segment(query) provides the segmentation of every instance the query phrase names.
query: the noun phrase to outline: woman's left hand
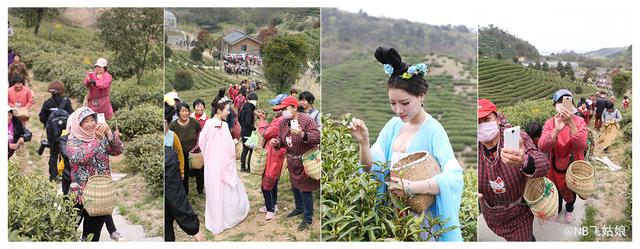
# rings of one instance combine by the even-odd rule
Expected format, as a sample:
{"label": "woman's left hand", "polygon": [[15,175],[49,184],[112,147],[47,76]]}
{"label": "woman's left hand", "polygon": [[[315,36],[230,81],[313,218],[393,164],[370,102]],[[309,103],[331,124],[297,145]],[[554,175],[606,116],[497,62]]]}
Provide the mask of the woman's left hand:
{"label": "woman's left hand", "polygon": [[303,136],[304,132],[302,130],[298,129],[293,129],[293,127],[290,131],[292,132],[290,133],[296,136]]}
{"label": "woman's left hand", "polygon": [[411,181],[409,180],[396,177],[390,177],[389,188],[391,193],[397,196],[403,197],[405,194],[404,186],[410,184]]}

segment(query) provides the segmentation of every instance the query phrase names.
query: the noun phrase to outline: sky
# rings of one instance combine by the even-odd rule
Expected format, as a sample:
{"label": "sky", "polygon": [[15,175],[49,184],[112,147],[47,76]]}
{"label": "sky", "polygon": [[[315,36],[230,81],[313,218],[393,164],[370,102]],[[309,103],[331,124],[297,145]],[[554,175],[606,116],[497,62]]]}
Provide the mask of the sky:
{"label": "sky", "polygon": [[434,25],[445,25],[450,24],[454,26],[463,25],[474,28],[478,26],[478,17],[479,13],[473,1],[449,0],[445,1],[396,1],[400,4],[389,5],[395,1],[371,1],[369,4],[356,1],[350,1],[346,3],[337,5],[339,9],[355,13],[360,9],[364,10],[369,16],[386,17],[398,19],[404,18],[410,21],[424,23]]}
{"label": "sky", "polygon": [[617,0],[609,0],[596,3],[584,4],[580,2],[568,1],[555,1],[545,3],[533,2],[525,7],[509,6],[509,11],[494,7],[498,4],[483,4],[480,8],[482,15],[479,19],[481,27],[492,24],[531,43],[543,54],[565,50],[571,50],[582,53],[609,47],[624,47],[632,44],[633,18],[634,13],[631,5]]}

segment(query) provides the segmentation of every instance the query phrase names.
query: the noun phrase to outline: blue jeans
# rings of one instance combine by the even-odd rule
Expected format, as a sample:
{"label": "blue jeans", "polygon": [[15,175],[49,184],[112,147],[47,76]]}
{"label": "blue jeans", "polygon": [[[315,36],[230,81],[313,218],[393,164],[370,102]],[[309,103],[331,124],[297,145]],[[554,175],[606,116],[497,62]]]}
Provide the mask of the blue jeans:
{"label": "blue jeans", "polygon": [[277,203],[277,191],[278,183],[279,179],[276,179],[274,187],[269,191],[262,189],[262,193],[265,201],[265,206],[268,212],[274,212],[275,210],[275,206]]}
{"label": "blue jeans", "polygon": [[310,224],[312,223],[313,209],[313,199],[312,192],[309,192],[301,191],[292,186],[295,201],[296,211],[302,211],[303,213],[303,221],[304,221]]}

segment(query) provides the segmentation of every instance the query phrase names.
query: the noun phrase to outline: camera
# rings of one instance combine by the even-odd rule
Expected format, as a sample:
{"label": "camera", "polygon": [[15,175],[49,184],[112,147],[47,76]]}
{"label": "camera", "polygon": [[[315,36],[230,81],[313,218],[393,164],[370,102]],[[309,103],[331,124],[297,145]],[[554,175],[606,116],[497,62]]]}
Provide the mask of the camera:
{"label": "camera", "polygon": [[40,143],[40,146],[38,150],[37,151],[38,155],[42,155],[45,148],[49,147],[49,144],[47,140],[46,139],[42,139]]}

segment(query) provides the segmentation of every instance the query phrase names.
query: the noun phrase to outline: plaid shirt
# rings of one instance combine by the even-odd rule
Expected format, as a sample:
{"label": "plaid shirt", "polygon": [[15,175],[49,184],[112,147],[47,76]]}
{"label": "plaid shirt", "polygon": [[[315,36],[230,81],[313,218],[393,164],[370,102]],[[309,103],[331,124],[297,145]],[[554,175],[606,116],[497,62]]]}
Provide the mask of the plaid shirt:
{"label": "plaid shirt", "polygon": [[[308,177],[304,172],[304,168],[299,157],[309,150],[318,146],[320,142],[320,134],[314,121],[307,114],[299,112],[298,115],[298,121],[300,129],[307,134],[307,141],[303,141],[303,136],[296,136],[290,133],[289,120],[285,120],[280,124],[279,135],[280,144],[286,148],[286,154],[287,165],[290,175],[290,179],[292,186],[301,191],[308,192],[320,189],[320,181]],[[291,147],[289,147],[286,140],[289,136],[291,139]]]}
{"label": "plaid shirt", "polygon": [[[479,142],[478,147],[478,191],[484,196],[480,200],[482,212],[487,224],[491,230],[508,241],[527,241],[531,240],[533,225],[533,215],[527,206],[523,204],[523,195],[526,182],[530,177],[541,177],[547,175],[548,167],[547,158],[541,151],[537,149],[533,142],[526,133],[521,132],[521,139],[525,147],[525,158],[521,167],[506,166],[501,160],[499,153],[504,143],[502,133],[509,125],[500,125],[500,138],[496,152],[492,152]],[[531,170],[530,160],[533,160],[533,166],[536,170]],[[529,174],[525,174],[526,170],[530,170]]]}

